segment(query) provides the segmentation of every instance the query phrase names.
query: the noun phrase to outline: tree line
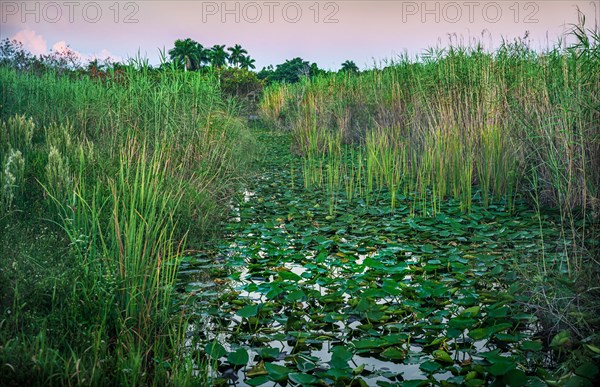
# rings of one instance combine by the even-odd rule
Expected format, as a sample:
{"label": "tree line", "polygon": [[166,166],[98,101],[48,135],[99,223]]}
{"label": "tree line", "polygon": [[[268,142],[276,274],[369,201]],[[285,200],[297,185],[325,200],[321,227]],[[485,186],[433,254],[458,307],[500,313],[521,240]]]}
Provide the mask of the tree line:
{"label": "tree line", "polygon": [[[260,71],[256,71],[255,61],[239,43],[229,47],[217,43],[209,48],[190,38],[176,40],[173,47],[166,52],[161,51],[161,64],[157,66],[157,70],[169,68],[178,69],[184,71],[201,71],[211,68],[221,71],[235,69],[243,71],[266,83],[282,82],[289,83],[294,83],[305,77],[310,77],[329,72],[318,67],[317,63],[311,63],[299,57],[289,59],[280,64],[263,67]],[[26,50],[20,42],[6,38],[0,42],[0,66],[6,66],[15,68],[19,70],[40,73],[49,70],[60,72],[86,72],[95,76],[107,70],[123,70],[128,66],[152,68],[147,59],[139,58],[129,60],[127,64],[112,61],[108,59],[104,61],[93,59],[83,63],[80,55],[68,47],[62,51],[36,56]],[[358,73],[359,69],[355,62],[347,59],[342,65],[339,72]]]}

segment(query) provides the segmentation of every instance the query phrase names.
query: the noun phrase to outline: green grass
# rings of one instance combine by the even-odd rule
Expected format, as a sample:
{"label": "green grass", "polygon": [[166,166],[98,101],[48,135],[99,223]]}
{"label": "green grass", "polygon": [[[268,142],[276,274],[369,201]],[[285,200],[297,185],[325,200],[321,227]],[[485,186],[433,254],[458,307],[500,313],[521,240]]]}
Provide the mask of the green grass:
{"label": "green grass", "polygon": [[[492,202],[513,202],[518,195],[529,199],[532,204],[560,209],[562,228],[577,244],[569,247],[568,271],[585,270],[584,257],[589,256],[582,237],[597,220],[600,207],[600,154],[598,130],[600,119],[600,92],[597,80],[600,76],[599,36],[597,31],[586,30],[582,21],[571,30],[578,43],[564,49],[559,47],[539,54],[520,42],[505,42],[496,52],[486,52],[480,47],[451,47],[438,51],[432,50],[415,61],[403,58],[382,69],[369,70],[355,76],[343,73],[307,78],[297,84],[283,84],[266,89],[261,108],[265,118],[292,133],[295,151],[302,155],[310,169],[305,175],[307,186],[332,185],[327,173],[345,171],[340,180],[356,180],[345,187],[361,187],[349,195],[355,200],[364,199],[368,203],[382,188],[391,192],[390,205],[394,208],[397,194],[409,195],[422,214],[436,215],[442,201],[452,198],[460,202],[462,210],[469,213],[474,202],[487,206]],[[343,149],[341,158],[347,166],[333,169],[315,160],[327,159],[330,148]],[[586,230],[576,226],[577,219],[586,219]],[[347,160],[356,160],[350,154],[359,155],[360,163]]]}
{"label": "green grass", "polygon": [[[583,357],[591,354],[583,343],[598,340],[598,331],[588,321],[596,321],[599,314],[597,298],[600,263],[597,258],[600,230],[600,83],[600,35],[598,31],[586,30],[582,19],[571,31],[576,43],[566,48],[559,47],[543,52],[536,52],[520,41],[506,42],[495,52],[486,52],[479,46],[431,50],[417,60],[402,58],[381,69],[368,70],[358,74],[328,74],[306,79],[297,84],[274,85],[267,89],[261,105],[262,116],[292,137],[291,149],[300,156],[308,195],[316,191],[329,198],[328,216],[343,216],[354,208],[381,213],[382,200],[386,201],[390,213],[408,214],[404,221],[415,223],[417,218],[436,222],[457,208],[467,217],[479,218],[478,213],[500,208],[516,221],[525,203],[532,212],[536,243],[529,245],[527,254],[519,254],[515,280],[523,285],[526,309],[535,313],[540,323],[540,335],[549,341],[565,333],[579,349],[558,354],[555,375],[544,374],[543,379],[567,382]],[[336,179],[344,182],[334,194]]]}
{"label": "green grass", "polygon": [[200,383],[205,367],[185,342],[189,316],[181,313],[182,301],[174,294],[179,265],[188,247],[194,248],[218,231],[230,198],[240,184],[252,158],[253,138],[240,115],[240,105],[221,96],[217,79],[209,75],[149,71],[143,67],[137,71],[131,69],[120,82],[104,84],[86,78],[74,79],[49,73],[37,76],[0,67],[2,87],[0,126],[1,197],[2,257],[0,264],[0,282],[3,286],[0,343],[0,384],[184,385]]}

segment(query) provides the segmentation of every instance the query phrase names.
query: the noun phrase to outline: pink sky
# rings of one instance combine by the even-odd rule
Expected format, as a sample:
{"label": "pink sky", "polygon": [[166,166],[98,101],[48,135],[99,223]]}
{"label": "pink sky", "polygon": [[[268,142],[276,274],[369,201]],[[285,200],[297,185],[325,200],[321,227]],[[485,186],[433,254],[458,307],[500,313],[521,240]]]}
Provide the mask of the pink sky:
{"label": "pink sky", "polygon": [[122,60],[134,56],[139,52],[153,63],[158,63],[158,48],[171,48],[175,39],[191,37],[206,46],[217,44],[232,45],[238,43],[247,49],[259,68],[298,56],[319,64],[321,68],[337,69],[344,60],[352,59],[362,68],[406,52],[412,57],[429,47],[448,45],[450,35],[456,41],[466,43],[478,38],[486,47],[496,47],[504,37],[511,40],[528,32],[534,48],[545,48],[557,41],[577,20],[577,6],[587,17],[587,26],[591,28],[600,21],[600,0],[573,1],[551,0],[525,1],[516,0],[414,1],[364,1],[360,0],[326,1],[305,0],[289,1],[114,1],[12,1],[2,0],[0,6],[0,38],[16,38],[34,53],[39,54],[68,45],[86,58],[112,56]]}

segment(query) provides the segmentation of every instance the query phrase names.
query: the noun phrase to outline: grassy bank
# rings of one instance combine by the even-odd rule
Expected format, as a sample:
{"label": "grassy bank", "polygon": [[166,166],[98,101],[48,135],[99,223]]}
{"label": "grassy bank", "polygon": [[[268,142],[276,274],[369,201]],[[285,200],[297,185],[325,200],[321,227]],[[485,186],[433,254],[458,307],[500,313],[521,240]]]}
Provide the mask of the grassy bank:
{"label": "grassy bank", "polygon": [[308,78],[297,84],[274,85],[266,90],[262,103],[262,116],[281,128],[291,131],[294,151],[303,157],[301,163],[290,168],[302,170],[305,188],[321,189],[328,198],[329,214],[335,214],[337,204],[348,201],[367,206],[383,194],[392,208],[409,205],[411,216],[437,217],[446,201],[455,201],[466,214],[474,207],[485,208],[494,203],[503,203],[509,212],[514,210],[515,199],[525,199],[537,213],[543,242],[545,210],[557,210],[561,244],[550,251],[541,248],[522,277],[528,283],[531,300],[528,307],[535,309],[550,337],[565,328],[581,339],[588,339],[596,331],[581,314],[597,316],[599,308],[596,299],[599,268],[598,245],[600,198],[600,140],[598,128],[600,124],[600,49],[598,32],[588,31],[581,25],[573,28],[572,35],[578,42],[565,49],[558,47],[543,53],[535,52],[522,42],[505,42],[496,52],[487,52],[480,47],[453,47],[438,51],[432,50],[417,60],[400,59],[386,67],[355,74],[343,72]]}
{"label": "grassy bank", "polygon": [[37,76],[0,67],[2,85],[0,127],[0,230],[0,282],[1,294],[0,341],[0,384],[182,385],[191,382],[202,366],[183,352],[187,324],[172,293],[179,264],[184,252],[212,234],[249,163],[253,142],[247,127],[239,117],[239,106],[222,98],[217,79],[209,75],[166,71],[158,73],[142,68],[102,81],[85,78],[74,79],[49,73]]}

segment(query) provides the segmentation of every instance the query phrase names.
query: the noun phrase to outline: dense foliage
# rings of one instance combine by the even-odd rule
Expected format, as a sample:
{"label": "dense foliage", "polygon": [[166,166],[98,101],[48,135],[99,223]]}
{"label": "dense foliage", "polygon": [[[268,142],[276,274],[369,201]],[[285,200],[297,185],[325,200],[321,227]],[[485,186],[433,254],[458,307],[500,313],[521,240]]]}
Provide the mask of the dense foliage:
{"label": "dense foliage", "polygon": [[103,83],[89,77],[73,79],[50,72],[40,76],[0,67],[1,84],[0,149],[0,248],[1,328],[0,339],[0,384],[32,384],[156,385],[189,383],[194,371],[193,359],[183,353],[187,317],[178,313],[178,302],[172,297],[179,264],[186,247],[194,247],[213,233],[242,177],[255,145],[236,105],[223,100],[217,77],[193,73],[126,69],[118,83],[110,79]]}

